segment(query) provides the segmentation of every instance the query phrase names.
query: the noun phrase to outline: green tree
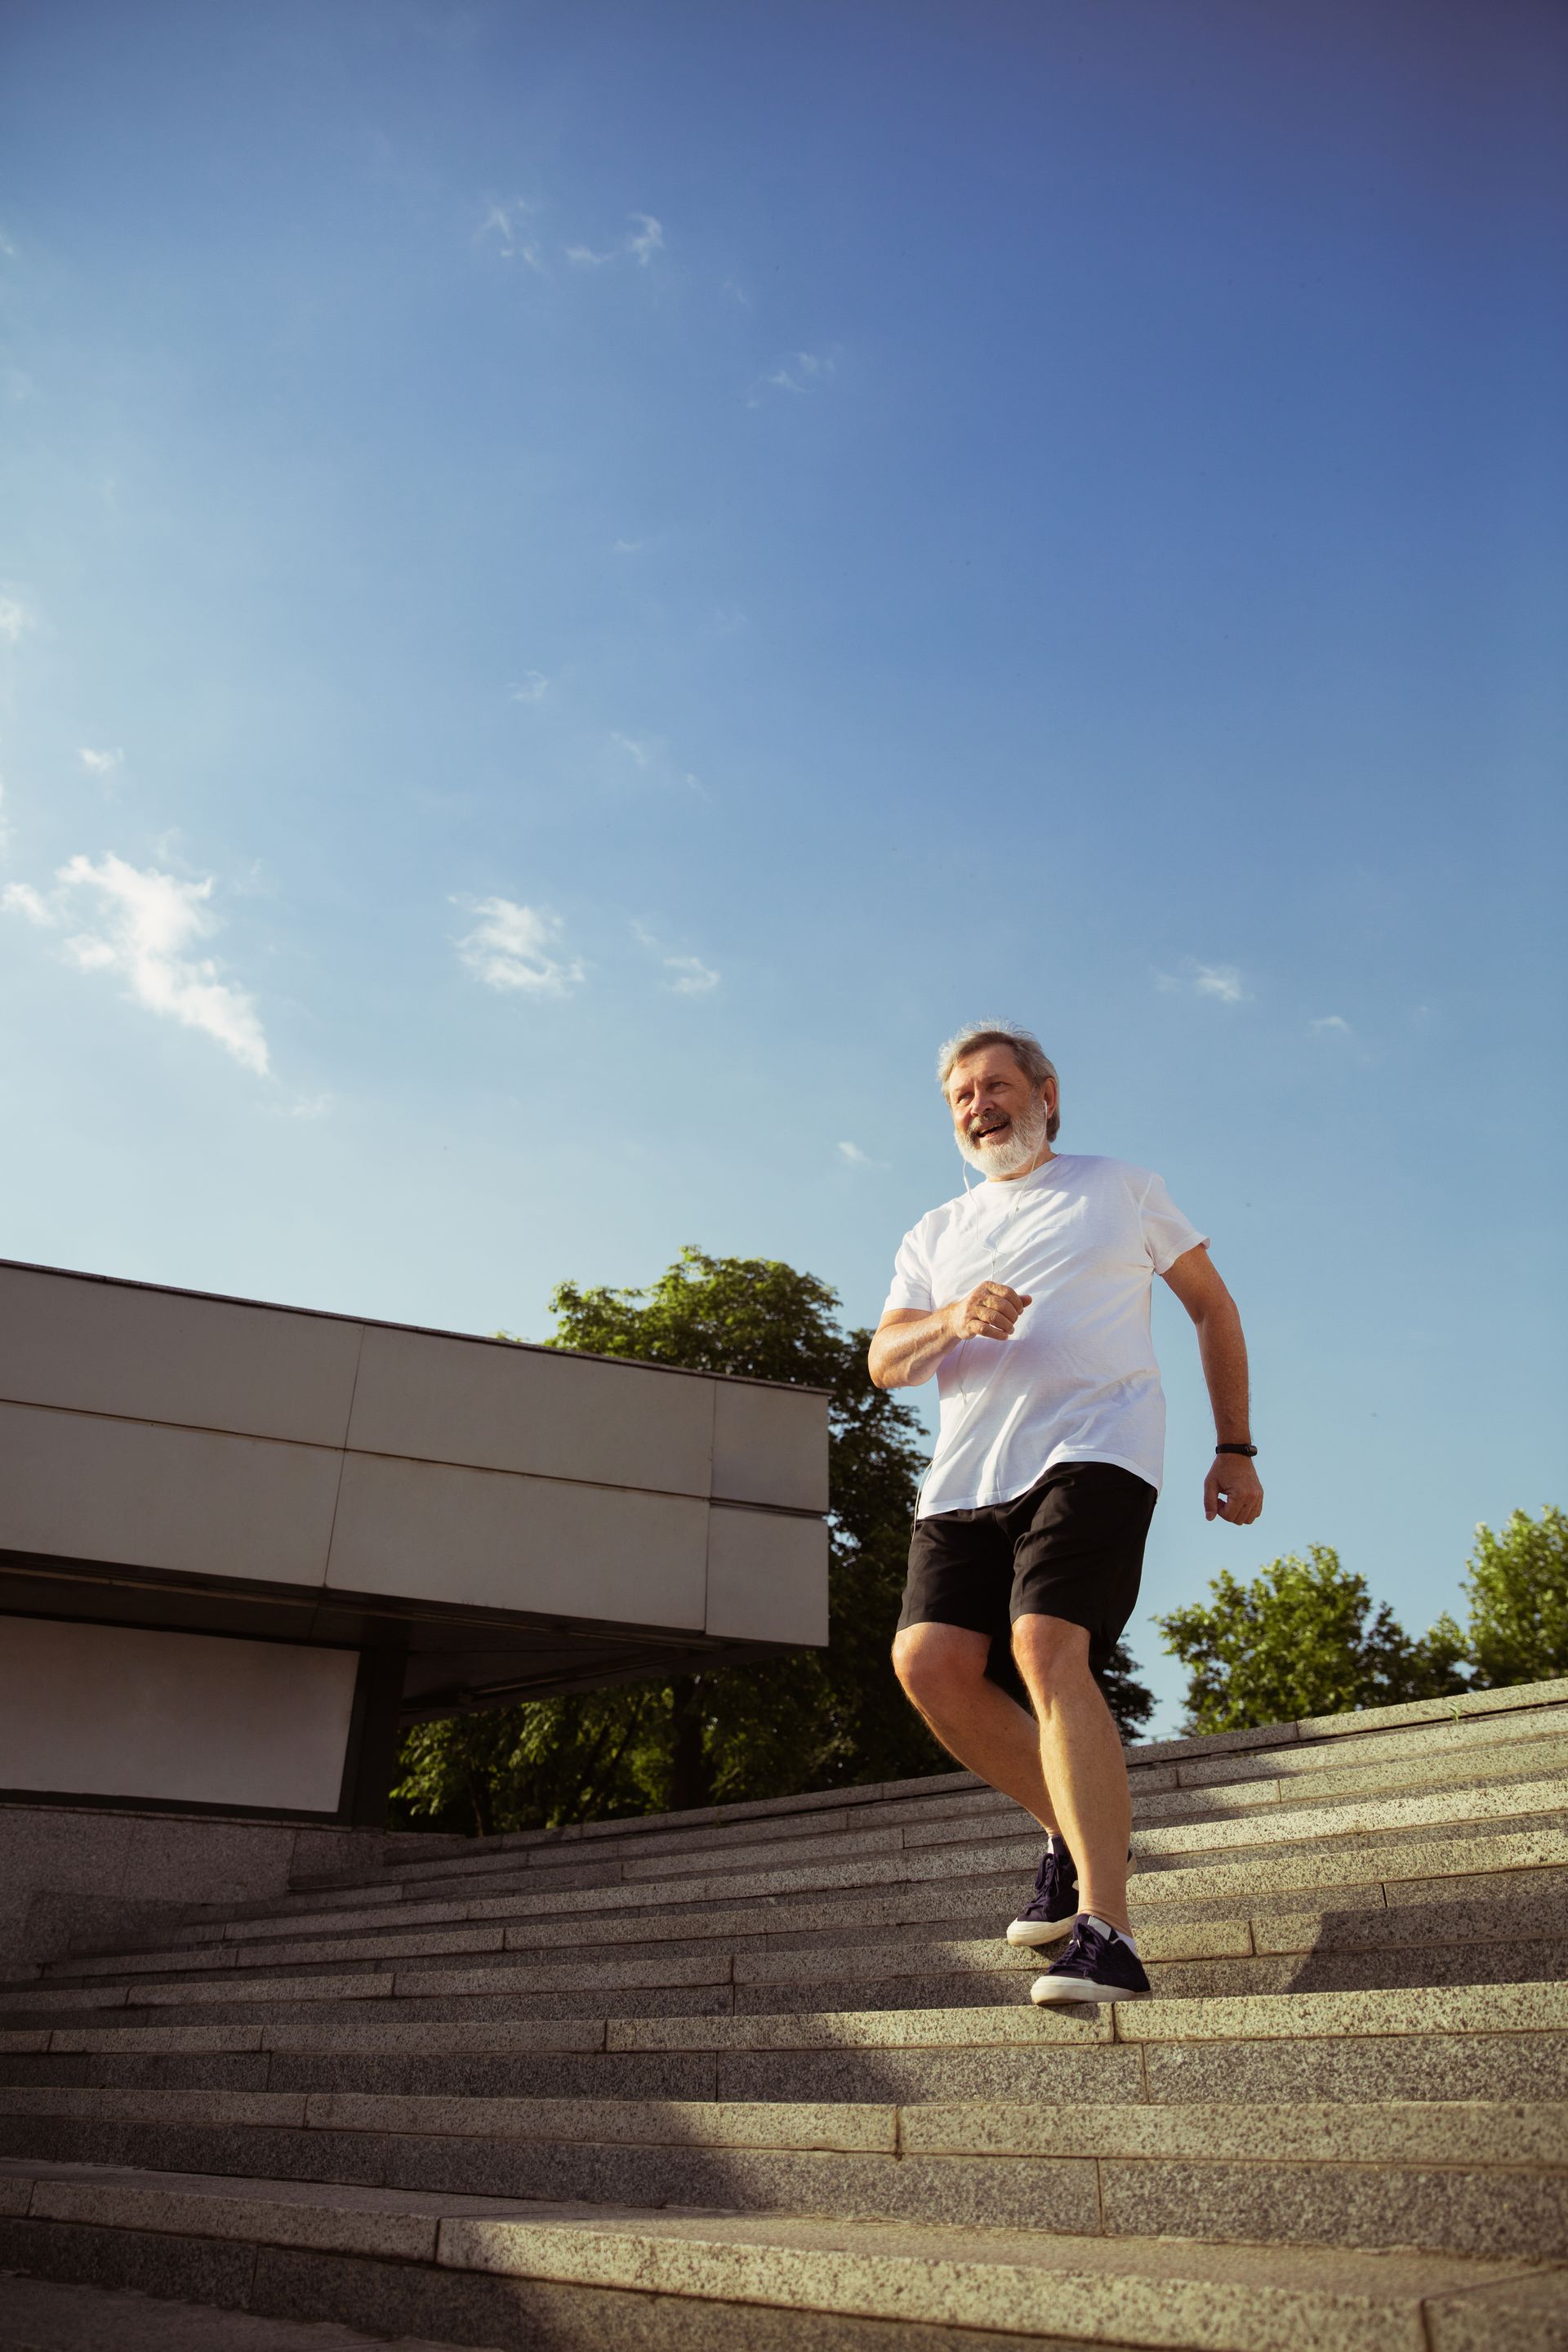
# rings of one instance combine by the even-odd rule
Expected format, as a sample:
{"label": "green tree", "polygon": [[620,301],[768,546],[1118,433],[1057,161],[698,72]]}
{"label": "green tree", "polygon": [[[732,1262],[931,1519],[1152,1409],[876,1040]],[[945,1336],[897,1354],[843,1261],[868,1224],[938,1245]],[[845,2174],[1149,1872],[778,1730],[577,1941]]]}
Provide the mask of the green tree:
{"label": "green tree", "polygon": [[1548,1506],[1538,1522],[1516,1508],[1500,1535],[1479,1525],[1463,1588],[1468,1602],[1468,1653],[1473,1666],[1476,1688],[1504,1686],[1568,1675],[1568,1518],[1560,1507]]}
{"label": "green tree", "polygon": [[1152,1692],[1136,1678],[1138,1669],[1125,1642],[1118,1642],[1105,1670],[1099,1677],[1100,1685],[1124,1742],[1137,1739],[1153,1714],[1155,1703]]}
{"label": "green tree", "polygon": [[404,1742],[393,1817],[483,1832],[774,1795],[952,1769],[899,1692],[889,1665],[921,1455],[915,1417],[868,1380],[866,1331],[845,1331],[836,1319],[837,1296],[825,1283],[775,1261],[719,1258],[691,1247],[647,1290],[560,1286],[551,1301],[558,1327],[549,1344],[599,1354],[826,1388],[830,1395],[830,1647],[774,1661],[479,1713],[417,1727]]}
{"label": "green tree", "polygon": [[1345,1570],[1331,1547],[1310,1546],[1307,1559],[1292,1555],[1276,1559],[1248,1585],[1224,1572],[1210,1582],[1211,1603],[1194,1603],[1156,1620],[1167,1648],[1188,1670],[1187,1731],[1207,1733],[1357,1709],[1465,1690],[1464,1636],[1447,1615],[1417,1642],[1402,1630],[1386,1604],[1373,1605],[1364,1579]]}

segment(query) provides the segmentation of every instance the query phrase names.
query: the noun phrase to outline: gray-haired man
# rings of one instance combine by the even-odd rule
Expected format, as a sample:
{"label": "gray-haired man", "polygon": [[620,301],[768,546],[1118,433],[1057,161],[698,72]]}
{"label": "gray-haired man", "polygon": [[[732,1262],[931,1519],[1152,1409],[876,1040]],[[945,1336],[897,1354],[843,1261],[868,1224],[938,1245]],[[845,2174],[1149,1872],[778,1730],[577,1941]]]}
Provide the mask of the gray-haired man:
{"label": "gray-haired man", "polygon": [[[1154,1274],[1168,1283],[1194,1321],[1219,1443],[1203,1489],[1207,1517],[1250,1525],[1263,1506],[1247,1424],[1247,1359],[1238,1315],[1199,1234],[1173,1205],[1159,1176],[1113,1159],[1055,1153],[1060,1089],[1056,1069],[1029,1032],[997,1024],[963,1031],[941,1050],[938,1071],[961,1152],[986,1181],[923,1217],[900,1244],[891,1292],[868,1351],[872,1380],[889,1390],[938,1378],[941,1429],[918,1507],[894,1665],[903,1687],[941,1743],[961,1762],[1026,1807],[1050,1833],[1032,1900],[1006,1932],[1016,1945],[1067,1945],[1032,1990],[1037,2002],[1125,1998],[1150,1989],[1129,1929],[1126,1893],[1131,1805],[1119,1736],[1097,1683],[1136,1604],[1143,1547],[1163,1472],[1164,1403],[1150,1335],[1149,1301]],[[1032,1717],[1007,1686],[1027,1694]]]}

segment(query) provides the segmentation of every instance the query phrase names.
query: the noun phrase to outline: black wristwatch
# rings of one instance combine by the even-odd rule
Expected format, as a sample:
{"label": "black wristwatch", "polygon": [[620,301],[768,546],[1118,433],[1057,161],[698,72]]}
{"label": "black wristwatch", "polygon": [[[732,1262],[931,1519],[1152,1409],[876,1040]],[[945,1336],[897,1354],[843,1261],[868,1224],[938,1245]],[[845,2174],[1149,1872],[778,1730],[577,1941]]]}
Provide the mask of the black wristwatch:
{"label": "black wristwatch", "polygon": [[1218,1454],[1230,1454],[1240,1455],[1251,1458],[1256,1457],[1258,1450],[1256,1445],[1248,1444],[1224,1443],[1216,1444],[1215,1451]]}

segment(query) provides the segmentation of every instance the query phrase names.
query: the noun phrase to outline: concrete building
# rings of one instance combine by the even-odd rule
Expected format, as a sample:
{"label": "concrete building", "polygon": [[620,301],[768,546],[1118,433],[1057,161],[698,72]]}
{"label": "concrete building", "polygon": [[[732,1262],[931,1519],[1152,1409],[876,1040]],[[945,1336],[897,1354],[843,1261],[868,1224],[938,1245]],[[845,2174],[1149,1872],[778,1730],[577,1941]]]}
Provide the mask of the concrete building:
{"label": "concrete building", "polygon": [[470,1706],[774,1654],[826,1642],[826,1400],[824,1393],[0,1262],[0,1801],[348,1827],[379,1824],[399,1727]]}

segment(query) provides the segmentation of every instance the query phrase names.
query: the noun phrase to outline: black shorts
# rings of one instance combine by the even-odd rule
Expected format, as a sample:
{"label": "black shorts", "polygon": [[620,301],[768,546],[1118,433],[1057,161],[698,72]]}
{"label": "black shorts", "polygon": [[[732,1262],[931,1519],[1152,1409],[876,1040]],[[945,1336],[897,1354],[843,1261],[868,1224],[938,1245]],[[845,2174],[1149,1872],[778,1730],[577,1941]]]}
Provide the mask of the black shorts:
{"label": "black shorts", "polygon": [[1009,1502],[919,1517],[913,1528],[900,1630],[921,1622],[949,1623],[992,1636],[987,1675],[1020,1699],[1024,1691],[1011,1653],[1011,1622],[1026,1613],[1050,1616],[1083,1626],[1090,1633],[1090,1669],[1102,1675],[1137,1603],[1144,1547],[1158,1492],[1152,1485],[1118,1465],[1068,1461],[1053,1467],[1035,1486]]}

